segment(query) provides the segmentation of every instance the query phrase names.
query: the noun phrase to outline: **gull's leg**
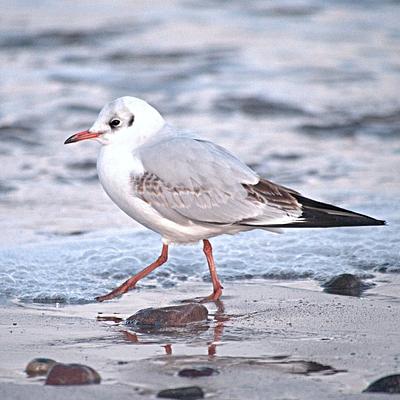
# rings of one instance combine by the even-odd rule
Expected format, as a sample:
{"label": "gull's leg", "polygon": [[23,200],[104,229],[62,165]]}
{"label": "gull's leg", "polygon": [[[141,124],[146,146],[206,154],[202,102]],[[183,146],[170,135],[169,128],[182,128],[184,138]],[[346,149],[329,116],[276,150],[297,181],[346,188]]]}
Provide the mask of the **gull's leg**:
{"label": "gull's leg", "polygon": [[204,253],[206,256],[208,264],[212,282],[213,286],[213,293],[205,299],[215,301],[219,299],[221,297],[223,288],[218,278],[212,252],[212,247],[210,242],[206,239],[202,241],[204,244],[203,249]]}
{"label": "gull's leg", "polygon": [[145,277],[155,269],[163,264],[167,261],[168,257],[168,245],[163,244],[162,250],[161,254],[156,261],[151,264],[138,273],[127,280],[121,285],[113,290],[109,293],[105,295],[96,297],[96,300],[100,302],[114,298],[123,294],[135,287],[136,283],[141,279]]}

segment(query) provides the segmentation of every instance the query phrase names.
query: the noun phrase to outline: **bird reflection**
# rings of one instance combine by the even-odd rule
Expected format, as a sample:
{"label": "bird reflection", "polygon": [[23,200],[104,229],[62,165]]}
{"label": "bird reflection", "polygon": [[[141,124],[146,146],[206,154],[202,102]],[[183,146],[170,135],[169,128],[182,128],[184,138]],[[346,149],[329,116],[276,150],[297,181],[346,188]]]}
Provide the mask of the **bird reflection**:
{"label": "bird reflection", "polygon": [[230,319],[225,313],[225,309],[223,301],[218,300],[214,302],[217,308],[214,317],[215,324],[213,330],[213,341],[208,344],[208,357],[212,357],[216,356],[217,343],[221,341],[223,333],[224,327],[224,323]]}
{"label": "bird reflection", "polygon": [[[210,358],[217,356],[217,347],[222,339],[225,322],[229,321],[230,317],[225,312],[225,307],[223,301],[217,300],[212,302],[216,307],[212,321],[213,321],[212,326],[213,332],[212,341],[207,342],[207,353]],[[121,331],[124,341],[136,344],[154,344],[154,341],[143,339],[134,331],[125,329]],[[197,334],[204,330],[208,330],[209,326],[196,324],[189,327],[189,333]],[[166,355],[173,355],[173,343],[169,342],[162,345]],[[139,333],[155,334],[159,332],[144,331]],[[105,316],[100,319],[103,321],[107,320]],[[176,333],[177,329],[169,332]],[[116,322],[114,318],[110,321]]]}

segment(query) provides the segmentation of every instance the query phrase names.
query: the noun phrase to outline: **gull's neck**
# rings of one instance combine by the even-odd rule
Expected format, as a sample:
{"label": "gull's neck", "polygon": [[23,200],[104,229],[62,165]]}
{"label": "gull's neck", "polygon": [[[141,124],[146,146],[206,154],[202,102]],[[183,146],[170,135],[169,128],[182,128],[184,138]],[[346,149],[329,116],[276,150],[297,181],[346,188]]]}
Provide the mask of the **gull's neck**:
{"label": "gull's neck", "polygon": [[164,123],[162,127],[153,134],[145,138],[140,145],[136,147],[136,148],[155,144],[160,141],[177,136],[178,134],[176,129],[175,129],[170,125],[166,123]]}

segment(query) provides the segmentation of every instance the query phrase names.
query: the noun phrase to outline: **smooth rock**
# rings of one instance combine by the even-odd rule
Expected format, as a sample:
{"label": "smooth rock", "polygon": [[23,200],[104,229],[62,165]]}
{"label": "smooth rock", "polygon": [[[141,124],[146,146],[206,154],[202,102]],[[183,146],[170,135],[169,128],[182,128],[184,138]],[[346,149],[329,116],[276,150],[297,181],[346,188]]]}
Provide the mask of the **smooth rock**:
{"label": "smooth rock", "polygon": [[194,368],[187,368],[183,369],[178,372],[178,376],[192,378],[209,376],[220,373],[216,370],[212,368],[208,367],[196,367]]}
{"label": "smooth rock", "polygon": [[166,327],[179,327],[193,322],[197,322],[206,320],[208,316],[208,309],[203,305],[195,303],[158,308],[149,308],[141,310],[127,319],[125,323],[128,325],[133,325],[139,328],[160,329]]}
{"label": "smooth rock", "polygon": [[157,396],[159,398],[180,399],[181,400],[194,400],[204,398],[204,393],[201,388],[196,386],[190,387],[185,387],[170,389],[163,390],[158,393]]}
{"label": "smooth rock", "polygon": [[370,384],[364,391],[365,392],[369,392],[392,393],[400,393],[400,374],[394,374],[379,379]]}
{"label": "smooth rock", "polygon": [[36,358],[32,360],[31,360],[26,367],[25,372],[26,372],[28,376],[34,376],[47,375],[48,371],[57,363],[55,360],[47,358]]}
{"label": "smooth rock", "polygon": [[101,380],[100,376],[95,370],[90,367],[84,365],[78,364],[65,364],[57,363],[52,367],[47,376],[45,384],[50,385],[78,385],[95,384],[99,384]]}
{"label": "smooth rock", "polygon": [[357,297],[361,295],[362,291],[366,289],[368,285],[364,283],[361,279],[351,274],[341,274],[334,277],[329,280],[322,285],[324,287],[324,291],[331,294],[335,294],[351,296],[355,296]]}

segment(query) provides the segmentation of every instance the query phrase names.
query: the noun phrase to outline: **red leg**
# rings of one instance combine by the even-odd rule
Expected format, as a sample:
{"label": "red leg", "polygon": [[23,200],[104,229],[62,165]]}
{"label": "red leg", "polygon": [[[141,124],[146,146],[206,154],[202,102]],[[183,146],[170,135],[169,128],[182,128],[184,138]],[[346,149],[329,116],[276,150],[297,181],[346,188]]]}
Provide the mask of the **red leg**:
{"label": "red leg", "polygon": [[168,245],[163,244],[162,250],[161,254],[156,261],[151,264],[138,273],[127,280],[124,283],[107,294],[102,296],[96,297],[96,300],[100,302],[114,298],[123,294],[135,287],[136,283],[141,279],[145,277],[155,269],[163,264],[167,261],[168,257]]}
{"label": "red leg", "polygon": [[204,245],[203,250],[206,256],[208,264],[212,282],[213,286],[213,293],[205,299],[215,301],[219,299],[221,297],[223,288],[218,278],[212,252],[212,248],[211,243],[207,240],[203,240]]}

